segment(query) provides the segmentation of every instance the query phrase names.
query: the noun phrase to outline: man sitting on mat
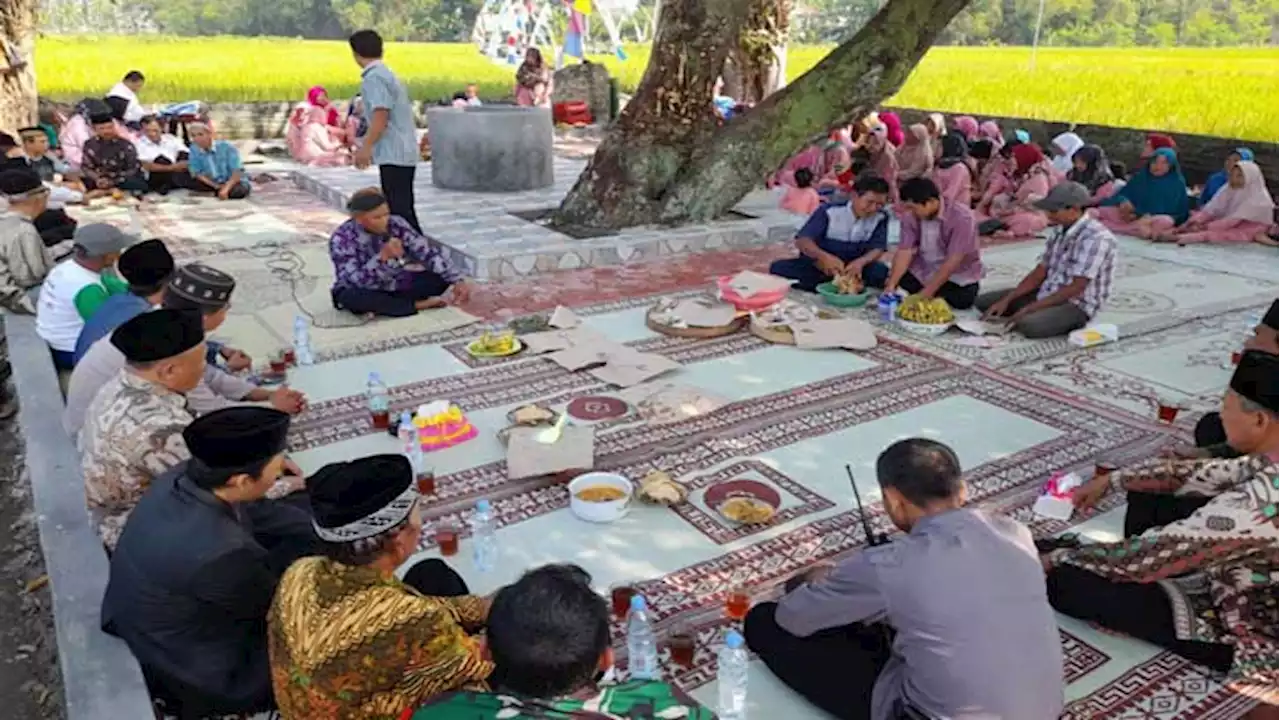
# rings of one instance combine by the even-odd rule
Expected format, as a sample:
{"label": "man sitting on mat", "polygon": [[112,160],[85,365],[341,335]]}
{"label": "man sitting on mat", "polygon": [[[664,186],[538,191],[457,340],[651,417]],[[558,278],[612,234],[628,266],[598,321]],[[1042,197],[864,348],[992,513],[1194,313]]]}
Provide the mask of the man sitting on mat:
{"label": "man sitting on mat", "polygon": [[882,287],[889,269],[877,261],[887,248],[889,214],[883,210],[890,189],[887,181],[873,174],[866,174],[855,181],[852,195],[847,203],[822,206],[813,212],[797,233],[795,241],[800,257],[775,261],[770,267],[771,274],[792,279],[796,288],[811,292],[837,275],[858,276],[866,286]]}
{"label": "man sitting on mat", "polygon": [[899,196],[908,211],[900,216],[901,223],[899,246],[893,256],[892,267],[885,285],[886,292],[893,292],[899,288],[926,298],[941,297],[954,309],[966,309],[972,306],[977,296],[983,271],[976,226],[971,210],[964,204],[944,201],[936,184],[928,178],[913,178],[902,183]]}
{"label": "man sitting on mat", "polygon": [[1125,539],[1054,551],[1045,556],[1049,599],[1059,612],[1140,638],[1228,676],[1226,680],[1275,696],[1278,677],[1277,652],[1277,459],[1280,449],[1277,393],[1279,368],[1276,356],[1252,349],[1242,356],[1222,401],[1221,418],[1229,445],[1244,454],[1235,459],[1155,460],[1097,477],[1075,491],[1075,506],[1088,509],[1110,491],[1126,490]]}
{"label": "man sitting on mat", "polygon": [[896,442],[879,455],[876,468],[886,514],[906,535],[888,543],[856,552],[835,566],[811,568],[779,601],[759,604],[748,613],[744,628],[747,643],[779,679],[822,709],[841,719],[969,717],[1057,719],[1063,707],[1062,651],[1032,536],[1026,527],[1008,518],[964,507],[966,493],[959,459],[950,448],[933,440],[914,438]]}
{"label": "man sitting on mat", "polygon": [[347,206],[351,218],[338,227],[330,238],[329,251],[335,270],[335,281],[331,294],[334,307],[354,313],[398,317],[411,316],[421,310],[445,306],[444,293],[451,290],[454,302],[465,303],[470,297],[470,286],[441,249],[415,230],[402,218],[391,215],[386,198],[375,188],[367,188],[354,194]]}

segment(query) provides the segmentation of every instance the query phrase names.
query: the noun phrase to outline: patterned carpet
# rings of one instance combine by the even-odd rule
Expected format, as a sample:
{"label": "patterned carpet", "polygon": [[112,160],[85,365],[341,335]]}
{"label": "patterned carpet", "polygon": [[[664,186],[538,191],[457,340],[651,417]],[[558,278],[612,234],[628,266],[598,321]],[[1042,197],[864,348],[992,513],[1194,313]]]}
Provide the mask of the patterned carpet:
{"label": "patterned carpet", "polygon": [[[439,398],[457,401],[480,432],[479,438],[430,456],[438,479],[429,520],[460,523],[480,496],[496,507],[502,556],[495,571],[481,575],[472,567],[467,540],[452,562],[477,592],[490,592],[532,565],[556,561],[581,563],[602,589],[618,581],[636,582],[652,603],[661,637],[677,627],[692,627],[698,636],[694,667],[667,673],[706,703],[715,705],[714,654],[726,623],[721,610],[727,588],[745,584],[757,600],[775,596],[786,577],[815,560],[840,558],[864,545],[843,465],[851,463],[874,528],[888,531],[872,469],[877,452],[896,439],[919,434],[948,442],[960,455],[973,501],[1028,523],[1039,536],[1071,529],[1102,541],[1118,537],[1123,509],[1114,496],[1096,514],[1065,523],[1035,518],[1029,510],[1040,482],[1055,470],[1088,469],[1099,456],[1134,462],[1185,436],[1199,412],[1216,405],[1229,374],[1227,362],[1251,320],[1276,294],[1274,250],[1264,258],[1253,248],[1199,248],[1184,254],[1125,239],[1113,302],[1102,318],[1121,326],[1120,342],[1084,351],[1057,341],[1016,340],[980,348],[956,333],[928,339],[892,327],[878,327],[880,346],[869,352],[813,351],[770,345],[746,333],[708,340],[672,339],[645,329],[644,311],[663,295],[701,290],[711,278],[789,254],[786,246],[697,255],[618,267],[575,270],[479,287],[465,313],[318,331],[317,346],[326,362],[290,372],[290,383],[308,394],[313,405],[295,424],[290,446],[308,472],[334,460],[399,449],[393,437],[370,428],[362,394],[367,373],[376,369],[390,385],[396,410]],[[623,394],[584,372],[572,373],[538,356],[478,361],[465,354],[464,343],[512,316],[561,305],[572,306],[588,326],[617,342],[664,355],[682,366],[659,380],[717,409],[673,422],[663,410],[641,402],[624,415],[596,422],[596,466],[635,478],[661,468],[689,489],[688,502],[671,509],[639,505],[614,525],[588,525],[569,514],[565,489],[551,477],[509,482],[498,434],[510,409],[533,400],[560,406],[579,396]],[[221,335],[259,355],[284,342],[299,300],[311,311],[321,312],[330,270],[323,254],[323,238],[342,217],[282,181],[261,187],[250,202],[237,206],[164,202],[138,212],[146,231],[169,240],[177,255],[227,269],[240,280],[233,315]],[[1255,705],[1177,656],[1061,617],[1068,718],[1238,718]],[[704,501],[709,487],[733,478],[761,482],[779,494],[779,516],[768,526],[738,526],[723,520]],[[797,719],[821,717],[756,664],[751,668],[751,717]],[[1011,284],[1035,262],[1041,245],[1025,241],[986,249],[987,287]],[[306,262],[291,290],[268,262],[279,247],[287,247]],[[1191,407],[1171,427],[1156,422],[1153,403],[1172,395]],[[114,209],[95,214],[127,225],[129,216]]]}

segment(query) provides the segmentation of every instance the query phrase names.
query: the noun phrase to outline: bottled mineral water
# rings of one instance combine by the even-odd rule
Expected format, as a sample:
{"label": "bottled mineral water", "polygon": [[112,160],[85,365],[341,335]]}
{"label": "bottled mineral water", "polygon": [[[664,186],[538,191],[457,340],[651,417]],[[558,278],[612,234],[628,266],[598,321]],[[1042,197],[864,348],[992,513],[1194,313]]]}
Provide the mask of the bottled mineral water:
{"label": "bottled mineral water", "polygon": [[628,667],[631,680],[648,680],[655,681],[660,679],[657,644],[647,614],[646,599],[638,594],[631,598],[631,611],[628,619],[627,630]]}
{"label": "bottled mineral water", "polygon": [[299,314],[295,316],[293,341],[297,363],[302,366],[314,365],[314,355],[310,340],[310,326],[306,316]]}
{"label": "bottled mineral water", "polygon": [[375,429],[386,430],[390,425],[390,401],[389,390],[377,372],[369,372],[366,390],[366,397],[372,424]]}
{"label": "bottled mineral water", "polygon": [[415,477],[421,472],[424,461],[423,452],[416,428],[414,424],[412,415],[408,410],[401,413],[397,427],[397,436],[401,444],[403,453],[410,463]]}
{"label": "bottled mineral water", "polygon": [[490,572],[494,567],[498,552],[495,524],[491,505],[488,499],[481,498],[477,501],[472,522],[473,562],[476,569],[481,572]]}
{"label": "bottled mineral water", "polygon": [[748,672],[748,655],[744,645],[744,638],[738,631],[731,629],[725,633],[724,646],[719,652],[717,677],[719,693],[718,715],[721,720],[745,720]]}

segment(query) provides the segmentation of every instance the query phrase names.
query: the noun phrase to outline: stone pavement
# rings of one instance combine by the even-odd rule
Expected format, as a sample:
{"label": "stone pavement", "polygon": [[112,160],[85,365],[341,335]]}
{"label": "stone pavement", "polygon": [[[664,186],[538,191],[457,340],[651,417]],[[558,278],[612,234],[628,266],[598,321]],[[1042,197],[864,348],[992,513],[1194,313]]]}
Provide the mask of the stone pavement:
{"label": "stone pavement", "polygon": [[[1102,317],[1121,327],[1120,342],[1083,351],[1060,341],[1013,340],[982,347],[955,333],[927,339],[894,326],[876,325],[880,345],[870,352],[804,351],[741,334],[710,340],[681,340],[655,334],[644,326],[644,312],[661,296],[705,291],[716,276],[756,268],[793,251],[786,242],[648,258],[642,262],[510,276],[483,282],[463,310],[345,328],[316,339],[323,363],[290,371],[290,383],[310,396],[312,407],[295,422],[290,447],[307,472],[336,459],[399,450],[394,439],[371,428],[364,407],[365,376],[376,369],[390,386],[396,410],[440,398],[458,402],[481,434],[463,445],[430,455],[439,485],[426,510],[430,522],[462,522],[480,496],[493,500],[499,523],[500,560],[494,572],[479,574],[471,564],[467,539],[452,562],[477,592],[487,592],[544,562],[579,562],[602,589],[617,581],[636,582],[652,603],[662,639],[677,625],[693,627],[699,640],[693,668],[667,668],[668,676],[714,706],[715,651],[726,623],[721,610],[727,587],[742,583],[757,600],[774,596],[787,576],[811,562],[840,558],[863,545],[842,465],[852,463],[874,526],[887,530],[872,466],[879,451],[897,438],[921,434],[949,443],[961,456],[973,501],[1026,522],[1040,536],[1072,529],[1099,540],[1115,539],[1121,529],[1122,498],[1112,497],[1097,515],[1056,523],[1028,512],[1041,481],[1056,470],[1087,470],[1101,454],[1128,464],[1186,436],[1199,413],[1214,407],[1229,376],[1227,361],[1255,316],[1276,296],[1275,251],[1261,247],[1172,249],[1124,239],[1113,302]],[[682,367],[662,378],[719,407],[673,423],[661,401],[628,404],[624,414],[596,421],[596,466],[637,478],[654,469],[666,470],[690,490],[689,502],[673,508],[635,507],[624,520],[605,526],[582,523],[568,512],[566,490],[552,478],[507,481],[498,434],[510,409],[534,401],[560,405],[583,396],[619,396],[619,389],[534,356],[477,362],[465,353],[466,342],[513,316],[559,305],[570,306],[609,339],[675,359]],[[135,213],[147,234],[166,238],[181,260],[198,259],[236,274],[239,285],[222,339],[249,348],[258,359],[285,340],[278,326],[326,289],[331,271],[323,257],[323,239],[342,214],[281,180],[260,186],[249,203],[163,202]],[[1235,718],[1255,704],[1175,655],[1061,617],[1068,718]],[[706,498],[713,486],[737,479],[757,482],[778,493],[780,514],[770,525],[741,527],[721,519]],[[751,717],[801,719],[819,716],[755,664],[751,676]],[[985,248],[988,287],[1011,283],[1036,261],[1038,241]],[[1171,427],[1155,421],[1154,402],[1173,394],[1189,407]],[[62,452],[59,488],[64,503],[80,489]],[[108,207],[91,216],[128,224],[130,215]],[[547,199],[488,199],[532,207]],[[281,269],[286,248],[305,262]],[[614,626],[615,648],[623,649],[621,627]],[[23,423],[34,422],[24,397]],[[28,432],[30,445],[48,445]]]}

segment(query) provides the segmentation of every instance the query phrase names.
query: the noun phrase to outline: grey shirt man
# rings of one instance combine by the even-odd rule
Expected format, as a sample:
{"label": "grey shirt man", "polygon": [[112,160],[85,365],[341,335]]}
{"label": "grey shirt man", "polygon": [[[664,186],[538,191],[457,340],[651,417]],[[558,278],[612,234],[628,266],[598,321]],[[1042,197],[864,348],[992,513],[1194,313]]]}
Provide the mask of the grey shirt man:
{"label": "grey shirt man", "polygon": [[[63,426],[70,437],[75,440],[85,423],[89,406],[100,390],[115,376],[124,370],[126,363],[125,355],[106,336],[94,343],[73,370],[67,392]],[[232,375],[213,365],[207,364],[200,384],[186,395],[188,409],[197,416],[237,404],[249,404],[241,400],[257,387],[245,379]]]}
{"label": "grey shirt man", "polygon": [[921,519],[905,537],[854,554],[821,580],[798,588],[780,600],[775,617],[782,628],[799,637],[857,622],[885,621],[896,630],[892,653],[873,689],[871,718],[890,720],[900,698],[930,717],[956,719],[1050,720],[1059,717],[1063,707],[1063,665],[1057,625],[1047,598],[1044,574],[1029,531],[1018,522],[968,509],[957,509]]}
{"label": "grey shirt man", "polygon": [[406,90],[395,74],[380,61],[373,61],[362,70],[361,90],[365,115],[371,120],[374,111],[378,109],[388,110],[388,121],[385,129],[373,147],[372,160],[374,165],[416,166],[419,158],[415,123],[411,104]]}

